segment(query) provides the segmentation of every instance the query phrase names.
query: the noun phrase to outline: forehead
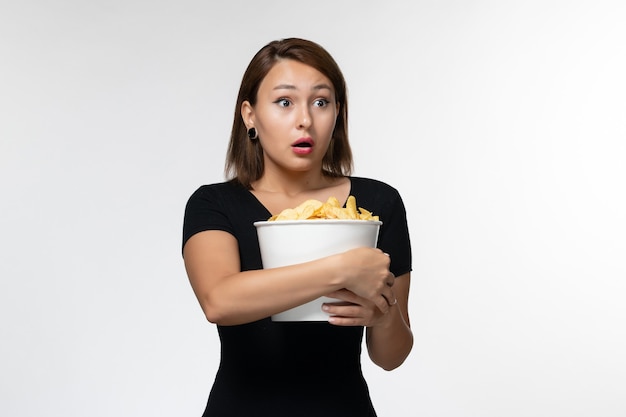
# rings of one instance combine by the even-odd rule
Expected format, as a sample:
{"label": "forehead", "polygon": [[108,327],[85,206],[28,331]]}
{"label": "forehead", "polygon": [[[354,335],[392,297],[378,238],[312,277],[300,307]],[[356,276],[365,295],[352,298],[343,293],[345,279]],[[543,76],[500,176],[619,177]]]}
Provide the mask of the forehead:
{"label": "forehead", "polygon": [[310,66],[294,60],[285,59],[277,62],[270,70],[262,81],[259,90],[271,90],[281,86],[289,86],[298,89],[306,90],[315,88],[321,85],[326,85],[333,89],[332,83],[326,76],[316,69]]}

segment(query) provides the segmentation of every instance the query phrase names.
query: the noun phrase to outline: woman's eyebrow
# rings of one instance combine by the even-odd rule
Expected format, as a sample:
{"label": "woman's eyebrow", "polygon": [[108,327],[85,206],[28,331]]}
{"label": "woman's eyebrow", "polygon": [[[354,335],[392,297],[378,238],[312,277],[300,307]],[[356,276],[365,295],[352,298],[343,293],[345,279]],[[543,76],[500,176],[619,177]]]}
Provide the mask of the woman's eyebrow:
{"label": "woman's eyebrow", "polygon": [[[275,90],[296,90],[298,89],[295,85],[287,84],[279,84],[272,89]],[[332,87],[327,84],[323,83],[321,84],[315,85],[310,89],[315,91],[324,89],[331,90],[332,92]]]}
{"label": "woman's eyebrow", "polygon": [[332,92],[332,87],[330,85],[326,84],[318,84],[313,87],[313,90],[319,90],[324,89],[331,90]]}

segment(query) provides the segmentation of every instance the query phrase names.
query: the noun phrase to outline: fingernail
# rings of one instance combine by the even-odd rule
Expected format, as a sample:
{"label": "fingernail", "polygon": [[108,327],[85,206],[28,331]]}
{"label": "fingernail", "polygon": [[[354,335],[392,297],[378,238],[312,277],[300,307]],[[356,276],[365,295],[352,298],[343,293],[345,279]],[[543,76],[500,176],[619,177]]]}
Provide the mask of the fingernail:
{"label": "fingernail", "polygon": [[329,311],[330,307],[326,304],[323,304],[322,309],[324,311]]}

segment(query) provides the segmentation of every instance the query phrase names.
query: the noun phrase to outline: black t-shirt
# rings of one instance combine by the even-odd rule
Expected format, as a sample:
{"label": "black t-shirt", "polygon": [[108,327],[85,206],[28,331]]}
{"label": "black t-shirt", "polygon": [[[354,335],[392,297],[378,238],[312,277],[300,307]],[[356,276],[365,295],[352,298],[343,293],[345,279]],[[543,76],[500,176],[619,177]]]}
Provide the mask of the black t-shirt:
{"label": "black t-shirt", "polygon": [[[325,322],[272,322],[269,317],[252,323],[233,326],[217,326],[221,343],[221,360],[204,416],[227,417],[257,417],[356,416],[360,417],[375,416],[366,383],[362,376],[360,359],[363,333],[363,327],[338,327]],[[209,230],[221,230],[232,234],[238,242],[242,271],[263,269],[254,222],[268,219],[272,215],[250,191],[233,182],[202,186],[192,194],[186,206],[183,231],[183,246],[194,233]],[[377,246],[391,257],[390,271],[398,276],[411,271],[411,250],[405,210],[400,194],[392,187],[379,181],[350,176],[351,186],[350,194],[355,196],[358,205],[371,211],[382,220]]]}

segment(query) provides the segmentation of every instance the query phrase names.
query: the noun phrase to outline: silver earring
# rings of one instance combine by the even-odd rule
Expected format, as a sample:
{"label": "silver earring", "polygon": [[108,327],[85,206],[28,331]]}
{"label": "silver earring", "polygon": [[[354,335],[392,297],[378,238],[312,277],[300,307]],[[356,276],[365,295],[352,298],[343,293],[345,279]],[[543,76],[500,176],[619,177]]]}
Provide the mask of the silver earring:
{"label": "silver earring", "polygon": [[247,134],[250,140],[254,140],[258,138],[258,135],[256,130],[253,126],[252,128],[248,129]]}

